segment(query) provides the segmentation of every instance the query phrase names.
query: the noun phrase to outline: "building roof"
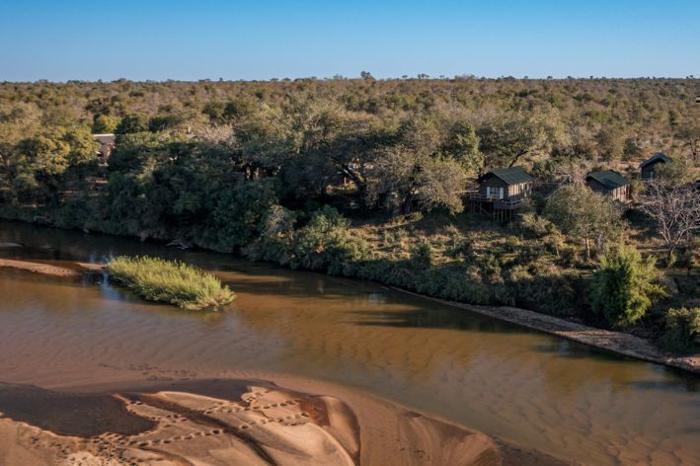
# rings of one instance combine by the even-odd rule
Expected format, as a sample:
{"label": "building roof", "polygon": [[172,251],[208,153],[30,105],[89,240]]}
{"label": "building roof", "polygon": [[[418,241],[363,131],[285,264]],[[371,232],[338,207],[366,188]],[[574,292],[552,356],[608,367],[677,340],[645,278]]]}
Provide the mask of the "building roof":
{"label": "building roof", "polygon": [[658,153],[653,154],[650,158],[642,162],[640,166],[642,168],[653,163],[661,162],[665,163],[670,162],[672,161],[671,157],[661,152],[656,152]]}
{"label": "building roof", "polygon": [[606,170],[604,171],[598,171],[592,172],[587,175],[586,179],[592,179],[596,181],[608,189],[615,189],[629,184],[627,180],[619,173],[613,170]]}
{"label": "building roof", "polygon": [[516,167],[502,168],[493,170],[483,175],[479,180],[482,180],[489,176],[494,176],[500,179],[509,185],[524,183],[533,181],[533,177],[520,167]]}
{"label": "building roof", "polygon": [[93,134],[93,138],[102,145],[113,145],[115,142],[116,137],[114,134],[110,133],[106,133],[104,134]]}

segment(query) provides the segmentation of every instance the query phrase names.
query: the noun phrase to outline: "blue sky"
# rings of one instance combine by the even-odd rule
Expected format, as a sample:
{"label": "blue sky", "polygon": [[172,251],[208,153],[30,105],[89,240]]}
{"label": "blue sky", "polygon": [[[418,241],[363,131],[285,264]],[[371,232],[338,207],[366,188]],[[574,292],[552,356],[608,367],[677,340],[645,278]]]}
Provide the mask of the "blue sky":
{"label": "blue sky", "polygon": [[238,1],[124,0],[120,2],[0,0],[0,81],[50,80],[177,79],[256,79],[308,77],[356,76],[364,69],[381,78],[426,73],[432,76],[464,74],[493,77],[509,75],[537,77],[594,76],[620,77],[700,75],[700,0],[633,1],[623,0],[554,1],[550,0],[510,1],[405,0],[401,1]]}

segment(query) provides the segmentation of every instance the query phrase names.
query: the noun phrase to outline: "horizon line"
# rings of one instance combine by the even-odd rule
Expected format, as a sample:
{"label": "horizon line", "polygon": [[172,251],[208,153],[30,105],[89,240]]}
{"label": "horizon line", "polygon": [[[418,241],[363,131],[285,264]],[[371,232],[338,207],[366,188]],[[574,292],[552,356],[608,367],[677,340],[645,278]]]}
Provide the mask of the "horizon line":
{"label": "horizon line", "polygon": [[182,79],[171,78],[159,79],[139,79],[123,78],[109,79],[79,79],[57,80],[46,79],[24,80],[0,80],[0,84],[105,84],[129,82],[134,83],[232,83],[269,83],[311,81],[386,81],[468,81],[569,81],[576,80],[601,81],[663,80],[686,81],[695,81],[700,80],[700,76],[690,74],[684,77],[672,76],[597,76],[593,75],[585,76],[573,76],[557,77],[550,75],[544,77],[538,76],[527,76],[517,77],[510,75],[496,76],[479,76],[471,74],[456,75],[449,77],[444,75],[432,76],[425,74],[421,74],[414,76],[405,75],[394,77],[371,77],[333,75],[329,77],[319,77],[315,76],[253,79],[226,79],[222,77],[216,78]]}

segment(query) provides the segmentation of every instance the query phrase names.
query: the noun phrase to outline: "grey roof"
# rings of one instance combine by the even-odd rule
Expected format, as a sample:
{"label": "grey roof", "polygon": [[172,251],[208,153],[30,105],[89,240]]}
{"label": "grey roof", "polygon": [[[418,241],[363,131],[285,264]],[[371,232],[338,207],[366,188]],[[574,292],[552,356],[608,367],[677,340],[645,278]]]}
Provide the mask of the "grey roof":
{"label": "grey roof", "polygon": [[495,176],[505,182],[506,184],[511,185],[534,181],[533,177],[520,167],[516,167],[502,168],[493,170],[483,175],[479,180],[482,180],[489,176]]}
{"label": "grey roof", "polygon": [[605,187],[609,189],[613,189],[628,185],[628,181],[619,173],[613,170],[607,170],[603,171],[597,171],[589,173],[586,178],[588,179],[592,179],[596,181]]}
{"label": "grey roof", "polygon": [[672,161],[671,157],[661,152],[657,152],[648,159],[642,162],[640,166],[642,168],[648,165],[653,163],[660,162],[666,163]]}

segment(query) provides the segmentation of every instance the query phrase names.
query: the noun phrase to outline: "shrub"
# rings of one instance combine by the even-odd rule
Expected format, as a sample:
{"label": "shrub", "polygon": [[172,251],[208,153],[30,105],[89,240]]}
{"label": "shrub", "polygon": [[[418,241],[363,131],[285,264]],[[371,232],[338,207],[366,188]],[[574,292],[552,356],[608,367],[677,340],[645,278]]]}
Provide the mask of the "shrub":
{"label": "shrub", "polygon": [[130,114],[123,117],[121,121],[117,124],[113,131],[117,134],[124,134],[144,132],[148,129],[147,121],[145,116],[140,114]]}
{"label": "shrub", "polygon": [[576,297],[569,275],[561,272],[551,264],[535,264],[521,265],[516,265],[507,272],[506,285],[514,305],[527,308],[554,315],[570,315],[574,313]]}
{"label": "shrub", "polygon": [[265,227],[264,222],[270,210],[277,202],[276,194],[271,183],[265,182],[250,182],[246,181],[233,185],[221,193],[211,214],[205,229],[198,242],[204,246],[223,252],[230,252],[243,247],[252,242]]}
{"label": "shrub", "polygon": [[672,351],[685,352],[695,352],[700,351],[700,308],[681,308],[679,309],[669,309],[665,316],[665,329],[661,339],[662,346]]}
{"label": "shrub", "polygon": [[234,300],[235,294],[215,276],[181,262],[149,257],[132,257],[120,256],[111,260],[107,266],[107,270],[111,276],[146,300],[173,304],[187,310],[218,310]]}
{"label": "shrub", "polygon": [[357,263],[367,259],[369,255],[369,246],[361,239],[353,237],[348,230],[348,221],[334,208],[326,206],[314,213],[308,224],[296,232],[293,248],[293,257],[290,263],[291,267],[326,271],[332,275],[343,275],[350,276],[355,275]]}
{"label": "shrub", "polygon": [[95,114],[93,118],[92,133],[113,133],[119,124],[120,122],[120,118],[116,116],[107,115],[103,114]]}
{"label": "shrub", "polygon": [[411,250],[411,262],[413,266],[419,269],[424,268],[428,268],[432,266],[433,262],[433,256],[434,254],[432,246],[427,242],[422,242]]}
{"label": "shrub", "polygon": [[540,216],[534,213],[529,212],[523,214],[520,219],[520,223],[521,227],[525,232],[529,233],[535,237],[543,237],[557,230],[556,226],[548,219]]}
{"label": "shrub", "polygon": [[599,269],[594,272],[591,291],[591,304],[594,312],[604,317],[608,324],[614,327],[627,327],[633,325],[643,317],[650,306],[652,296],[663,294],[662,288],[654,283],[656,273],[653,256],[644,260],[636,249],[626,246],[622,246],[615,250],[601,257]]}
{"label": "shrub", "polygon": [[463,260],[466,264],[474,260],[475,254],[474,242],[468,238],[454,238],[453,242],[447,247],[446,254],[450,257]]}
{"label": "shrub", "polygon": [[472,276],[465,271],[452,270],[447,274],[440,292],[440,297],[450,300],[483,305],[491,303],[491,292],[477,276]]}
{"label": "shrub", "polygon": [[281,265],[288,265],[292,259],[293,249],[294,227],[297,220],[297,214],[279,205],[275,204],[270,209],[264,220],[261,234],[262,235],[243,249],[243,254],[250,259],[276,262]]}

